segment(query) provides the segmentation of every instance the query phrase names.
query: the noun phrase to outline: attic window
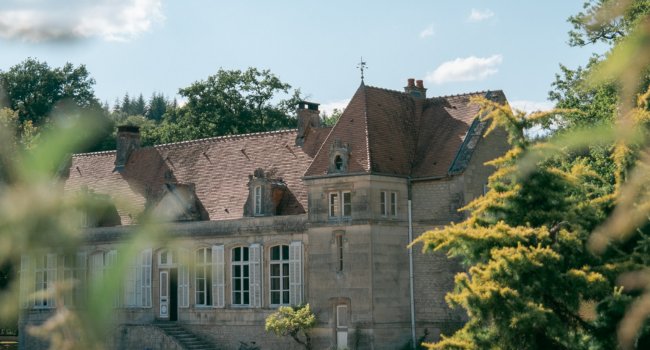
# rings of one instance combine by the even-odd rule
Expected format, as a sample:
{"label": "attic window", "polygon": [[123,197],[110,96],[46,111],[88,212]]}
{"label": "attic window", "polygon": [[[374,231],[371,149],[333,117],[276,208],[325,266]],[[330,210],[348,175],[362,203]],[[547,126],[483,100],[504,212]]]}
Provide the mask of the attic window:
{"label": "attic window", "polygon": [[348,169],[348,165],[350,154],[350,147],[348,143],[343,143],[339,140],[336,140],[331,144],[330,149],[329,159],[330,163],[328,169],[328,173],[347,173]]}
{"label": "attic window", "polygon": [[340,155],[336,155],[334,163],[335,163],[335,167],[337,171],[340,171],[342,167],[343,163],[343,161]]}

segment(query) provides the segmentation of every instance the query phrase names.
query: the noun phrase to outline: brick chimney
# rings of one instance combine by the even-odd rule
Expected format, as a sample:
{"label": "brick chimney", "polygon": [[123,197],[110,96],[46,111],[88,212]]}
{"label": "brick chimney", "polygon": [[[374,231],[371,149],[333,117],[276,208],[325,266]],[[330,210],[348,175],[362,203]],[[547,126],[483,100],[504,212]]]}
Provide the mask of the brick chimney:
{"label": "brick chimney", "polygon": [[300,101],[298,104],[297,114],[298,122],[298,132],[296,138],[296,146],[302,146],[306,137],[309,128],[319,128],[321,122],[318,108],[319,104],[311,102],[304,101]]}
{"label": "brick chimney", "polygon": [[132,152],[140,148],[140,134],[138,126],[122,125],[124,126],[118,126],[117,135],[117,141],[115,165],[114,171],[122,172]]}
{"label": "brick chimney", "polygon": [[426,88],[424,88],[423,84],[423,80],[416,80],[412,78],[407,79],[407,85],[408,86],[404,87],[405,93],[414,98],[421,99],[425,99],[426,97]]}

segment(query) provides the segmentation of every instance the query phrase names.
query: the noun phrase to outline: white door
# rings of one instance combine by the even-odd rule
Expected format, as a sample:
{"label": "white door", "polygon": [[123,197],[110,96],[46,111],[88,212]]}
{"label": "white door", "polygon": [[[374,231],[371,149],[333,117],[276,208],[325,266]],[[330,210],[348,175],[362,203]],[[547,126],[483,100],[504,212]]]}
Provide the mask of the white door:
{"label": "white door", "polygon": [[160,318],[169,318],[169,290],[168,275],[168,271],[160,271],[160,312]]}
{"label": "white door", "polygon": [[348,305],[336,305],[336,319],[337,349],[348,349]]}

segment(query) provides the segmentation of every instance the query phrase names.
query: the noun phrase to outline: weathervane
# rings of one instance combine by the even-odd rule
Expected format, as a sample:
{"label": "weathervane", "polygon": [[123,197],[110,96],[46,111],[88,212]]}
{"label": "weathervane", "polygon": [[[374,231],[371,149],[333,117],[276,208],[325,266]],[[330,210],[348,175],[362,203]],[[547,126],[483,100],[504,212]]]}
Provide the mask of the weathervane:
{"label": "weathervane", "polygon": [[366,63],[367,62],[363,61],[363,57],[362,56],[360,62],[357,66],[358,69],[360,69],[361,74],[361,78],[362,84],[364,81],[364,71],[367,67]]}

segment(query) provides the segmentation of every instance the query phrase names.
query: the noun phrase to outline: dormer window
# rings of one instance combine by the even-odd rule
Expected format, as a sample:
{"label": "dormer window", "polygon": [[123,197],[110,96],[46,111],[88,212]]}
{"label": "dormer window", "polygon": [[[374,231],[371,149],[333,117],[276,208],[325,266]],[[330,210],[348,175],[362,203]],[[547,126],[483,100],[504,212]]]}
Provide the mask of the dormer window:
{"label": "dormer window", "polygon": [[244,209],[244,215],[249,216],[267,216],[280,215],[282,212],[282,203],[288,191],[286,184],[282,178],[276,177],[274,170],[266,171],[260,168],[255,170],[253,175],[249,175],[249,181],[248,185],[249,191],[249,196]]}
{"label": "dormer window", "polygon": [[348,143],[343,143],[339,140],[335,140],[330,147],[330,164],[328,168],[328,173],[347,173],[350,153],[350,147]]}

